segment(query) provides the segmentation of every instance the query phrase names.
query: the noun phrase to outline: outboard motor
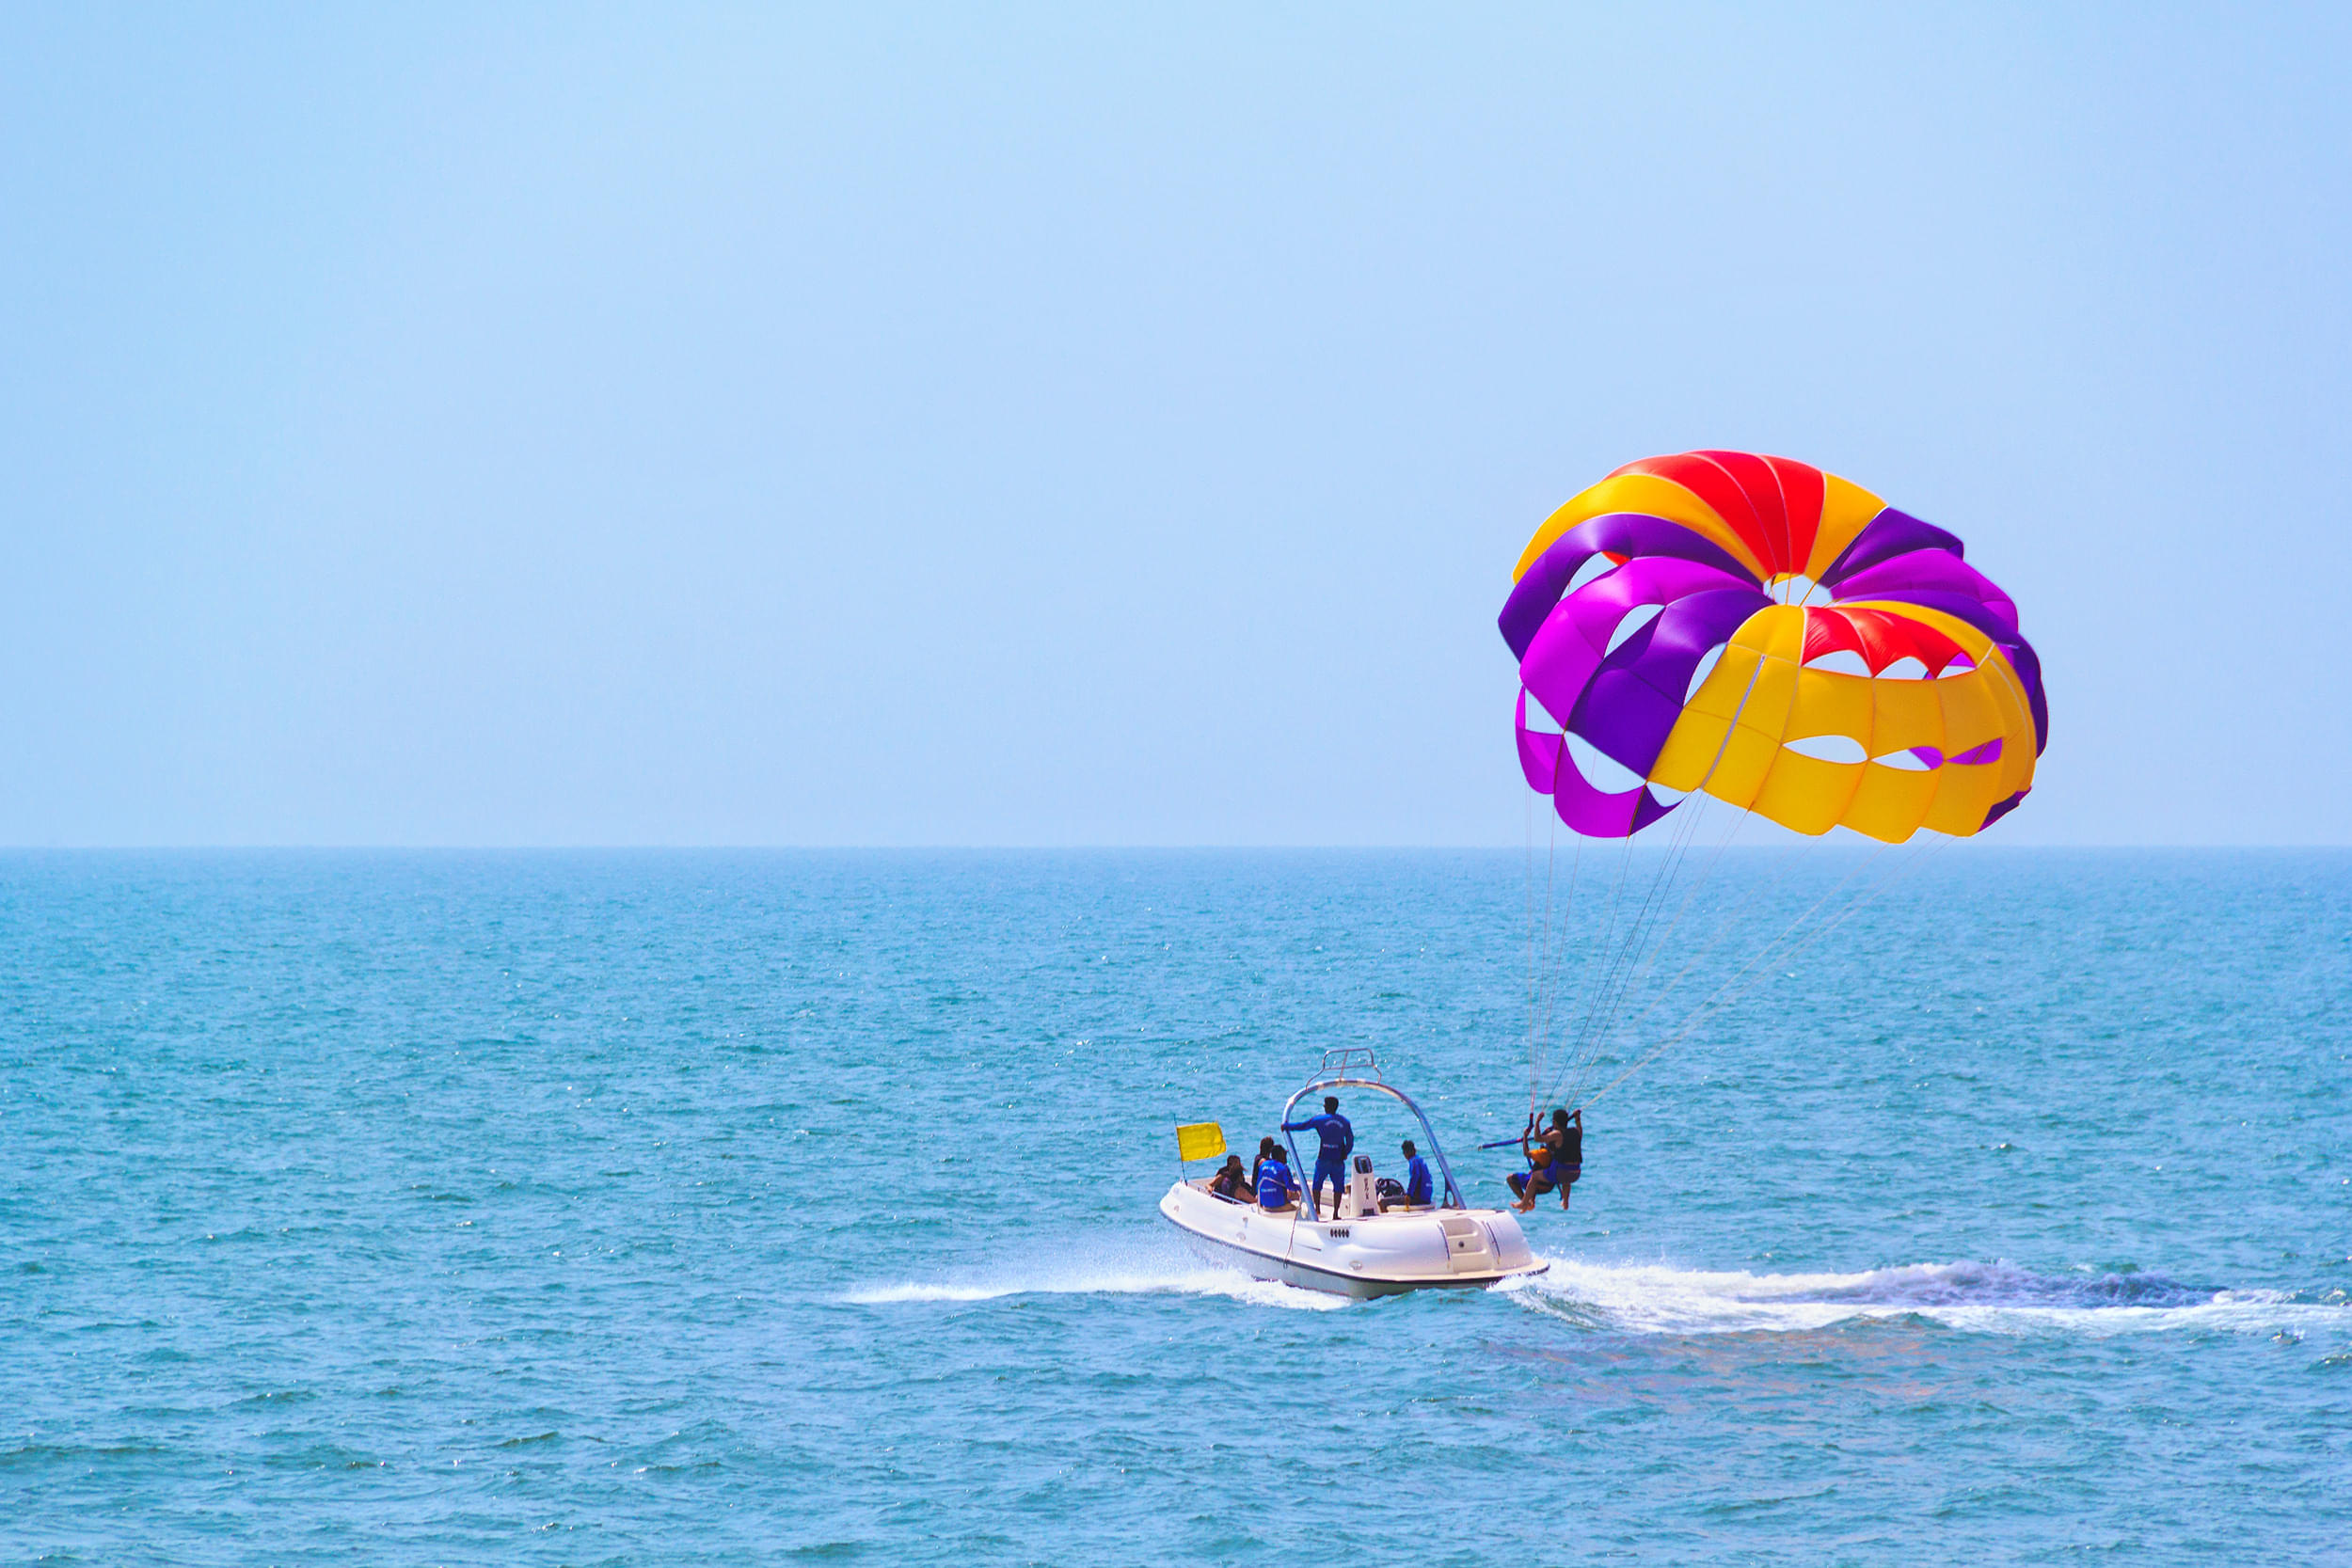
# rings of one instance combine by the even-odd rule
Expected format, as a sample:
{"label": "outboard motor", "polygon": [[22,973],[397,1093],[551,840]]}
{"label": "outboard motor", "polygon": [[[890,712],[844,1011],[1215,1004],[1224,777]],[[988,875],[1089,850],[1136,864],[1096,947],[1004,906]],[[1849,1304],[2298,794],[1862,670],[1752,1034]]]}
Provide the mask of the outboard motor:
{"label": "outboard motor", "polygon": [[1375,1215],[1380,1212],[1373,1162],[1369,1155],[1358,1153],[1352,1159],[1349,1191],[1353,1200],[1353,1213],[1359,1217]]}

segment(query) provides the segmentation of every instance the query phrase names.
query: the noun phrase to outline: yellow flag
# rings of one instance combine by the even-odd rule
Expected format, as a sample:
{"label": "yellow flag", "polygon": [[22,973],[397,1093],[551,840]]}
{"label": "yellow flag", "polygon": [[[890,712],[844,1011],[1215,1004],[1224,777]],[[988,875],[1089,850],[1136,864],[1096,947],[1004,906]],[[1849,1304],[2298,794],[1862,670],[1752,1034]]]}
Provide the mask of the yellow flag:
{"label": "yellow flag", "polygon": [[1177,1129],[1180,1160],[1186,1162],[1211,1159],[1223,1155],[1227,1150],[1221,1125],[1215,1123],[1179,1125]]}

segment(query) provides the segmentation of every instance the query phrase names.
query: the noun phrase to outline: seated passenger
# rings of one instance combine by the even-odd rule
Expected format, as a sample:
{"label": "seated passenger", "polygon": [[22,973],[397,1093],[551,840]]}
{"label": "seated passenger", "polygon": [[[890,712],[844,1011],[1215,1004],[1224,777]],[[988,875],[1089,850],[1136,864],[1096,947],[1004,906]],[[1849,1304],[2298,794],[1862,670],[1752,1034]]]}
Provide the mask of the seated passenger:
{"label": "seated passenger", "polygon": [[1250,1172],[1250,1183],[1254,1190],[1264,1162],[1270,1157],[1276,1156],[1280,1152],[1281,1145],[1277,1139],[1269,1135],[1262,1137],[1258,1152]]}
{"label": "seated passenger", "polygon": [[1278,1148],[1260,1163],[1256,1199],[1261,1209],[1272,1212],[1287,1212],[1302,1193]]}
{"label": "seated passenger", "polygon": [[1239,1155],[1228,1153],[1225,1165],[1211,1178],[1208,1190],[1216,1196],[1236,1203],[1248,1202],[1252,1190],[1248,1174],[1243,1168]]}

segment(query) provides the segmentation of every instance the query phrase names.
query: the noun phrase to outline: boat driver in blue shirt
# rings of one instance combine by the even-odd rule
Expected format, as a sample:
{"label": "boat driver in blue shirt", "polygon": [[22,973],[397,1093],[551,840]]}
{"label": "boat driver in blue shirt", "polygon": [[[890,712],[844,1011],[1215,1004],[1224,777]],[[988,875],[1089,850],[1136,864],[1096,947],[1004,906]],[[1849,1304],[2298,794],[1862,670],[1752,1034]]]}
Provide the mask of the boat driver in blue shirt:
{"label": "boat driver in blue shirt", "polygon": [[1297,1122],[1282,1124],[1281,1131],[1288,1132],[1312,1131],[1317,1134],[1320,1144],[1310,1190],[1314,1216],[1320,1218],[1320,1194],[1327,1178],[1334,1192],[1332,1218],[1339,1217],[1341,1197],[1346,1187],[1345,1161],[1353,1147],[1353,1128],[1345,1117],[1338,1114],[1340,1101],[1335,1095],[1324,1098],[1325,1115]]}
{"label": "boat driver in blue shirt", "polygon": [[1432,1202],[1433,1180],[1426,1161],[1419,1155],[1412,1140],[1406,1139],[1402,1142],[1401,1151],[1406,1160],[1406,1178],[1404,1200],[1407,1206],[1427,1207]]}

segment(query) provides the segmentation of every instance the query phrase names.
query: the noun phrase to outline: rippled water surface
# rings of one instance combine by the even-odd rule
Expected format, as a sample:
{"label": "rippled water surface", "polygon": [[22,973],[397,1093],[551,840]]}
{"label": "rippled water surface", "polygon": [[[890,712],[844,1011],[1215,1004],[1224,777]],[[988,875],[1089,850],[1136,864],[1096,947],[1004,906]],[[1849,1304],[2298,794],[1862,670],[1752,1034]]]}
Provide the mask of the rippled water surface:
{"label": "rippled water surface", "polygon": [[[941,1562],[1623,1560],[2347,1560],[2352,1488],[2352,856],[1983,852],[1942,854],[1757,977],[1755,990],[1596,1106],[1575,1207],[1528,1217],[1549,1274],[1510,1289],[1349,1305],[1195,1262],[1156,1215],[1179,1120],[1216,1119],[1250,1144],[1328,1044],[1365,1044],[1425,1103],[1471,1196],[1492,1202],[1529,1093],[1529,873],[1518,854],[13,855],[0,870],[0,1557],[63,1562]],[[1850,869],[1828,850],[1732,852],[1708,880],[1748,929],[1777,929]],[[1658,1018],[1606,1044],[1605,1077],[1737,968],[1738,942],[1704,951]]]}

